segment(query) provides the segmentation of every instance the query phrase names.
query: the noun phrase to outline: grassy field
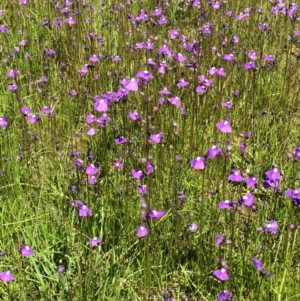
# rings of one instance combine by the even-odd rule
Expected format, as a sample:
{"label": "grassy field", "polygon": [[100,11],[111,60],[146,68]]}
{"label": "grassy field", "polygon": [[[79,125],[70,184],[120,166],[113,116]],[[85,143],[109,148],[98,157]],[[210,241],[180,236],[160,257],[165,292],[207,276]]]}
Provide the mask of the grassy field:
{"label": "grassy field", "polygon": [[192,0],[172,1],[12,0],[0,4],[0,252],[0,299],[4,301],[160,300],[295,301],[300,299],[300,255],[299,251],[300,163],[300,6],[294,3],[279,1],[202,1]]}

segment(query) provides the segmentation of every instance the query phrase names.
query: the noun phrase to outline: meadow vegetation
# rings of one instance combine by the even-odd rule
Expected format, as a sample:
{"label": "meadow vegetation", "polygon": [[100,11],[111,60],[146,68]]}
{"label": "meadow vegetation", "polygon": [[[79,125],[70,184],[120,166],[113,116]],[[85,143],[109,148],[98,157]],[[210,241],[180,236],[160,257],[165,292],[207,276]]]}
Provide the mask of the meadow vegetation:
{"label": "meadow vegetation", "polygon": [[280,0],[263,1],[165,0],[158,1],[28,0],[1,1],[0,10],[0,165],[0,300],[57,300],[61,301],[176,300],[295,301],[300,299],[299,209],[300,205],[300,82],[300,11],[299,4]]}

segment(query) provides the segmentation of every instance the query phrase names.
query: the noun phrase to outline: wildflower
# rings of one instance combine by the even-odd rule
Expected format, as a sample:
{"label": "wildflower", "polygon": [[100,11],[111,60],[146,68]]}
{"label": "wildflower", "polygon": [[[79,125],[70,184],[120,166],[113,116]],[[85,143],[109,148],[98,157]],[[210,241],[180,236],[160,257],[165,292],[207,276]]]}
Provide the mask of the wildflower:
{"label": "wildflower", "polygon": [[214,146],[211,147],[207,152],[207,156],[211,159],[215,158],[217,155],[222,153],[222,152],[221,148],[218,147],[214,145]]}
{"label": "wildflower", "polygon": [[225,268],[223,267],[221,267],[221,268],[214,271],[213,274],[216,278],[222,281],[226,281],[229,280],[229,277]]}
{"label": "wildflower", "polygon": [[62,273],[65,272],[66,269],[64,265],[58,265],[57,268],[58,271]]}
{"label": "wildflower", "polygon": [[230,175],[229,174],[228,180],[232,182],[240,182],[244,180],[244,178],[242,176],[241,172],[238,170],[233,170]]}
{"label": "wildflower", "polygon": [[128,91],[138,91],[138,81],[134,78],[130,79],[132,80],[126,81],[126,84],[125,82],[124,86]]}
{"label": "wildflower", "polygon": [[26,245],[21,245],[20,250],[21,255],[25,257],[31,256],[34,252],[34,250],[28,246]]}
{"label": "wildflower", "polygon": [[226,200],[219,202],[218,206],[220,210],[221,208],[221,210],[228,209],[233,209],[235,204],[237,203],[236,201]]}
{"label": "wildflower", "polygon": [[199,228],[197,224],[193,223],[191,224],[190,224],[188,228],[190,232],[194,232],[198,231]]}
{"label": "wildflower", "polygon": [[204,157],[202,157],[198,156],[198,157],[190,161],[190,163],[191,167],[198,170],[198,169],[203,170],[205,167],[205,161]]}
{"label": "wildflower", "polygon": [[231,133],[232,130],[230,124],[229,120],[226,120],[222,121],[216,124],[217,129],[223,132],[224,133]]}
{"label": "wildflower", "polygon": [[100,170],[96,167],[95,166],[94,164],[88,164],[86,167],[86,174],[90,175],[94,175],[98,173],[99,171]]}
{"label": "wildflower", "polygon": [[0,127],[4,128],[8,127],[9,124],[8,123],[6,117],[0,117]]}
{"label": "wildflower", "polygon": [[257,178],[256,176],[252,176],[245,180],[246,185],[252,188],[257,188]]}
{"label": "wildflower", "polygon": [[106,112],[108,109],[108,105],[106,100],[102,98],[98,99],[94,105],[94,109],[99,112]]}
{"label": "wildflower", "polygon": [[11,270],[7,270],[7,271],[0,272],[0,280],[4,282],[10,282],[14,280],[14,278],[13,274]]}
{"label": "wildflower", "polygon": [[161,143],[161,139],[162,139],[164,135],[163,132],[159,132],[158,134],[154,134],[150,135],[149,140],[158,144]]}
{"label": "wildflower", "polygon": [[144,237],[148,235],[148,231],[145,224],[143,224],[139,226],[136,231],[136,235],[139,237]]}
{"label": "wildflower", "polygon": [[263,231],[266,232],[273,234],[276,234],[278,230],[278,225],[277,221],[272,220],[270,221],[264,226]]}
{"label": "wildflower", "polygon": [[131,173],[135,179],[141,180],[145,175],[145,173],[143,171],[139,170],[132,169],[131,172]]}
{"label": "wildflower", "polygon": [[149,209],[148,216],[149,218],[158,219],[162,218],[165,214],[165,212],[164,211],[160,211],[152,209],[150,211]]}
{"label": "wildflower", "polygon": [[94,247],[102,244],[102,243],[101,239],[97,237],[93,237],[93,238],[89,240],[89,243],[90,247]]}
{"label": "wildflower", "polygon": [[219,294],[217,298],[218,301],[222,301],[222,300],[226,301],[230,301],[232,300],[232,296],[230,292],[231,291],[225,290]]}
{"label": "wildflower", "polygon": [[251,207],[253,205],[254,201],[254,197],[251,193],[247,193],[247,194],[243,196],[241,200],[242,204],[246,206],[247,207]]}
{"label": "wildflower", "polygon": [[260,275],[265,276],[271,276],[271,272],[267,271],[264,270],[262,262],[256,257],[253,257],[252,260],[252,262],[257,270],[259,271]]}

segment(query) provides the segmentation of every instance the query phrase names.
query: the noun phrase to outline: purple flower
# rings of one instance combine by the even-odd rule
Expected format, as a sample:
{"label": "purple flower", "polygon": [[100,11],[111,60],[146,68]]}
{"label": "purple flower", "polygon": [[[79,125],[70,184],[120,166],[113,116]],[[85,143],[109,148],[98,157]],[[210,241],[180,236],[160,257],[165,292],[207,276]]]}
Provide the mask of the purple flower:
{"label": "purple flower", "polygon": [[194,232],[198,231],[199,228],[197,224],[193,223],[191,224],[190,224],[188,228],[190,232]]}
{"label": "purple flower", "polygon": [[89,240],[89,243],[90,247],[94,247],[102,244],[102,243],[101,239],[97,237],[93,237],[93,238]]}
{"label": "purple flower", "polygon": [[27,116],[27,118],[29,122],[29,123],[34,124],[39,120],[39,116],[29,113]]}
{"label": "purple flower", "polygon": [[90,61],[95,63],[98,62],[99,62],[99,57],[95,54],[93,54],[89,59]]}
{"label": "purple flower", "polygon": [[255,267],[259,272],[263,272],[264,268],[263,270],[263,265],[262,263],[258,258],[254,257],[253,256],[252,261]]}
{"label": "purple flower", "polygon": [[173,96],[175,97],[168,98],[168,101],[173,105],[177,107],[180,107],[181,103],[179,97],[177,96]]}
{"label": "purple flower", "polygon": [[65,272],[66,269],[64,265],[58,265],[57,268],[58,271],[62,273]]}
{"label": "purple flower", "polygon": [[15,83],[11,83],[8,85],[8,89],[14,92],[18,89],[18,85]]}
{"label": "purple flower", "polygon": [[216,124],[217,129],[223,132],[224,133],[231,133],[232,129],[231,130],[230,122],[227,120],[223,120],[225,121],[222,121]]}
{"label": "purple flower", "polygon": [[247,70],[252,70],[250,69],[255,70],[256,70],[256,66],[254,62],[246,62],[244,65],[244,69]]}
{"label": "purple flower", "polygon": [[219,202],[218,206],[219,208],[220,209],[222,210],[227,209],[231,209],[235,207],[233,206],[237,203],[235,202],[237,201],[226,200]]}
{"label": "purple flower", "polygon": [[88,179],[88,184],[91,185],[95,184],[97,181],[98,180],[96,176],[92,175],[93,176],[89,176]]}
{"label": "purple flower", "polygon": [[164,211],[160,211],[152,209],[150,209],[148,213],[148,217],[154,219],[159,219],[165,215],[165,212]]}
{"label": "purple flower", "polygon": [[143,171],[139,170],[132,169],[131,172],[131,173],[135,179],[141,180],[145,175],[145,173]]}
{"label": "purple flower", "polygon": [[188,82],[181,78],[181,80],[180,78],[178,82],[177,83],[177,87],[181,87],[179,88],[184,87],[190,84],[188,83],[190,82]]}
{"label": "purple flower", "polygon": [[10,282],[14,280],[14,277],[11,270],[7,270],[7,271],[0,272],[0,280],[4,282]]}
{"label": "purple flower", "polygon": [[0,117],[0,127],[4,128],[8,127],[9,124],[8,123],[6,117]]}
{"label": "purple flower", "polygon": [[86,167],[86,174],[90,175],[94,175],[98,173],[99,171],[100,170],[96,167],[95,166],[94,164],[88,164]]}
{"label": "purple flower", "polygon": [[94,109],[99,112],[106,112],[108,109],[108,105],[106,100],[102,98],[98,99],[94,105]]}
{"label": "purple flower", "polygon": [[281,178],[280,172],[278,168],[276,167],[275,167],[271,170],[270,170],[265,173],[267,177],[267,179],[275,181],[278,180],[278,182]]}
{"label": "purple flower", "polygon": [[215,235],[215,243],[218,247],[223,241],[225,236],[225,233],[223,233]]}
{"label": "purple flower", "polygon": [[76,24],[75,23],[75,19],[74,21],[73,17],[67,17],[69,18],[65,18],[67,19],[65,20],[67,24],[72,25]]}
{"label": "purple flower", "polygon": [[270,221],[265,225],[263,229],[265,233],[266,232],[273,234],[276,234],[278,230],[278,225],[277,221],[272,220]]}
{"label": "purple flower", "polygon": [[296,200],[300,200],[300,189],[287,189],[285,192],[285,196],[286,196],[292,199],[293,200],[298,199]]}
{"label": "purple flower", "polygon": [[254,197],[251,193],[247,193],[247,194],[243,196],[241,200],[242,204],[246,206],[247,207],[251,207],[253,205],[254,201]]}
{"label": "purple flower", "polygon": [[256,55],[255,51],[251,50],[253,51],[251,51],[248,53],[248,57],[253,60],[256,60],[257,58],[257,53]]}
{"label": "purple flower", "polygon": [[128,142],[126,138],[123,136],[118,136],[114,139],[116,144],[124,144]]}
{"label": "purple flower", "polygon": [[34,252],[34,250],[28,246],[26,245],[21,245],[20,248],[20,252],[22,256],[26,257],[31,256]]}
{"label": "purple flower", "polygon": [[222,281],[226,281],[229,280],[229,277],[225,268],[223,267],[219,269],[218,269],[213,272],[213,275],[218,279]]}
{"label": "purple flower", "polygon": [[153,142],[158,144],[161,143],[161,140],[164,135],[163,132],[159,132],[158,134],[154,134],[150,135],[149,140]]}
{"label": "purple flower", "polygon": [[129,114],[130,119],[134,121],[140,121],[141,120],[141,116],[136,112],[134,112],[130,111]]}
{"label": "purple flower", "polygon": [[252,176],[245,180],[245,182],[247,185],[248,186],[252,188],[257,188],[257,178],[256,176]]}
{"label": "purple flower", "polygon": [[230,175],[229,174],[228,180],[232,182],[240,182],[244,180],[244,178],[242,176],[240,171],[238,170],[233,170]]}
{"label": "purple flower", "polygon": [[192,168],[199,170],[199,169],[202,170],[205,168],[205,161],[204,157],[202,157],[198,156],[198,157],[190,161],[190,164]]}
{"label": "purple flower", "polygon": [[168,87],[164,87],[163,89],[159,91],[160,94],[165,95],[171,94],[170,90],[169,92],[167,88]]}
{"label": "purple flower", "polygon": [[217,155],[222,153],[222,152],[221,148],[218,147],[214,145],[214,146],[211,147],[207,152],[207,156],[211,159],[215,158]]}
{"label": "purple flower", "polygon": [[12,78],[14,78],[18,76],[19,75],[19,71],[17,70],[12,69],[7,73],[7,77]]}
{"label": "purple flower", "polygon": [[139,226],[136,231],[136,235],[139,237],[144,237],[148,235],[148,231],[145,224],[143,224]]}
{"label": "purple flower", "polygon": [[80,217],[84,217],[91,216],[92,214],[92,210],[85,205],[81,205],[79,209],[79,215]]}
{"label": "purple flower", "polygon": [[132,80],[126,81],[126,83],[124,83],[124,87],[129,91],[138,91],[138,81],[134,78],[130,79]]}
{"label": "purple flower", "polygon": [[142,195],[146,195],[147,193],[147,186],[145,185],[138,185],[137,188],[140,194]]}
{"label": "purple flower", "polygon": [[219,294],[217,298],[218,301],[230,301],[232,300],[232,296],[230,292],[231,291],[225,290]]}

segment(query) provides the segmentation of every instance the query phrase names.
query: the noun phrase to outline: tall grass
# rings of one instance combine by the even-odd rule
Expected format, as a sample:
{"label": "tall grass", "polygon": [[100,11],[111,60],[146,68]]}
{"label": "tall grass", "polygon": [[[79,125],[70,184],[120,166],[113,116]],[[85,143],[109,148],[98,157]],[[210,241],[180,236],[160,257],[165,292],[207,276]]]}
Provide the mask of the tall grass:
{"label": "tall grass", "polygon": [[[298,197],[294,191],[291,197],[286,190],[299,188],[299,37],[299,5],[280,2],[229,1],[225,2],[199,1],[65,1],[13,0],[0,5],[0,55],[1,59],[0,88],[0,250],[5,253],[0,259],[0,272],[10,270],[15,279],[10,282],[1,274],[0,290],[1,300],[215,300],[232,300],[219,294],[229,290],[233,300],[299,300],[300,285],[298,245],[299,219]],[[87,216],[81,216],[82,205],[74,206],[74,200],[82,200],[91,211]],[[216,124],[229,120],[232,131],[225,134]],[[222,267],[230,278],[223,282],[213,273]],[[22,243],[35,251],[31,256],[22,256],[20,249]],[[237,169],[244,178],[240,183],[227,178]],[[277,167],[282,177],[278,180],[265,173]],[[219,154],[211,159],[207,151],[213,146],[220,148]],[[250,187],[245,180],[254,176],[259,180],[256,188]],[[278,222],[278,230],[272,234],[267,226],[270,221]],[[248,192],[254,196],[254,203],[248,206],[243,198]],[[204,169],[197,169],[193,162],[197,158],[205,161]],[[164,211],[160,219],[151,218],[151,210]],[[91,163],[98,169],[93,178],[87,170]],[[251,260],[255,257],[262,261],[263,269],[256,267]],[[137,231],[142,224],[149,233],[143,237]],[[131,88],[128,79],[138,80],[138,89]],[[92,247],[89,242],[95,236],[102,242]],[[140,180],[135,178],[133,170],[145,173]],[[109,110],[100,109],[99,99],[103,99]],[[180,53],[187,59],[182,62],[175,57]],[[143,80],[136,72],[147,70]],[[136,113],[137,121],[130,118],[129,113]],[[183,87],[179,84],[181,79],[189,83]],[[181,104],[171,102],[176,95]],[[216,244],[217,234],[224,240]],[[164,87],[171,92],[163,95]],[[153,79],[146,78],[151,72]]]}

